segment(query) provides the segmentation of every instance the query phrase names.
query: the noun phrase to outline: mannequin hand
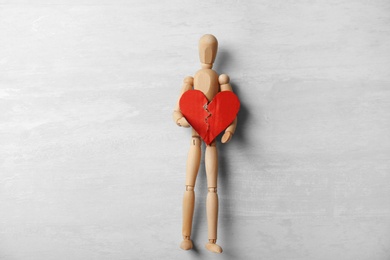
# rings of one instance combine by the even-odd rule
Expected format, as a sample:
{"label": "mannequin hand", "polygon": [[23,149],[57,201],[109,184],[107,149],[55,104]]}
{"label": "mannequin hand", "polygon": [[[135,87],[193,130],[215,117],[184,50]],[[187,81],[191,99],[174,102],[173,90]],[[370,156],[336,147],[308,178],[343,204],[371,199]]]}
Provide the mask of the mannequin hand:
{"label": "mannequin hand", "polygon": [[233,135],[230,131],[226,131],[222,137],[221,140],[222,143],[226,143],[230,141]]}
{"label": "mannequin hand", "polygon": [[183,117],[181,118],[176,122],[178,126],[184,127],[186,128],[190,127],[190,125],[186,119],[184,118],[186,117]]}

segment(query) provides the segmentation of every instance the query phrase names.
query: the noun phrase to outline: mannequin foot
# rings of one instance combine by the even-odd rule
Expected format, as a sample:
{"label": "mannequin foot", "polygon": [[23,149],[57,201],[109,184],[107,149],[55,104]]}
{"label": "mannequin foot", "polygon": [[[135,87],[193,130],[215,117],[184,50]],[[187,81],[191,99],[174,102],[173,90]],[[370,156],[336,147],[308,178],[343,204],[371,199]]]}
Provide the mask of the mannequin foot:
{"label": "mannequin foot", "polygon": [[193,244],[191,240],[189,239],[184,239],[181,243],[180,248],[184,250],[189,250],[193,248]]}
{"label": "mannequin foot", "polygon": [[223,251],[221,247],[214,242],[211,241],[207,243],[205,247],[207,247],[205,248],[211,252],[216,253],[222,253],[222,251]]}

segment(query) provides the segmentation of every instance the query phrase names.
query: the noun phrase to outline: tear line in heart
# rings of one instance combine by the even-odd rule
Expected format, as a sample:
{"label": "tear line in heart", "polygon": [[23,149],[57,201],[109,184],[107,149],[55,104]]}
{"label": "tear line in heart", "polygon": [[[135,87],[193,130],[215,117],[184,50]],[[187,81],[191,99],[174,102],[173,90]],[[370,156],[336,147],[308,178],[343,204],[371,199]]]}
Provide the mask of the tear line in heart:
{"label": "tear line in heart", "polygon": [[210,111],[208,110],[208,106],[209,102],[208,102],[206,103],[205,103],[203,107],[204,109],[208,114],[205,118],[205,122],[207,126],[207,133],[209,130],[210,126],[208,120],[212,115]]}

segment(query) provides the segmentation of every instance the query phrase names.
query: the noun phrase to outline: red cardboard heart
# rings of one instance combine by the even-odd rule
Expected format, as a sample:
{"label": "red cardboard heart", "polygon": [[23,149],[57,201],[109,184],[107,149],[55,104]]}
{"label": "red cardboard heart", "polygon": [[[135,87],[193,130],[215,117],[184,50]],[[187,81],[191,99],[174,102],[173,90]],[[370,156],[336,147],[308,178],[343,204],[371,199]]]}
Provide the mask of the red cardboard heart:
{"label": "red cardboard heart", "polygon": [[233,122],[240,108],[240,103],[238,98],[232,91],[224,91],[220,92],[209,102],[205,95],[200,90],[187,90],[181,97],[179,103],[180,109],[183,115],[189,123],[201,137],[208,146],[224,129],[225,129]]}

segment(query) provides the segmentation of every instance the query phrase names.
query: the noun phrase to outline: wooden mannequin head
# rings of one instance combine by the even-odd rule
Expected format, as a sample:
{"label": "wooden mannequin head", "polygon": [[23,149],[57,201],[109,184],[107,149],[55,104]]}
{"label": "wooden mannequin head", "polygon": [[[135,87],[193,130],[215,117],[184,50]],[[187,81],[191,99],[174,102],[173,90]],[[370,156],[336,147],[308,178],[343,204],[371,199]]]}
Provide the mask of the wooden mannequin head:
{"label": "wooden mannequin head", "polygon": [[218,42],[215,36],[214,36],[210,34],[206,34],[201,37],[199,41],[199,55],[203,70],[204,69],[211,69],[215,60],[217,52],[218,46]]}

